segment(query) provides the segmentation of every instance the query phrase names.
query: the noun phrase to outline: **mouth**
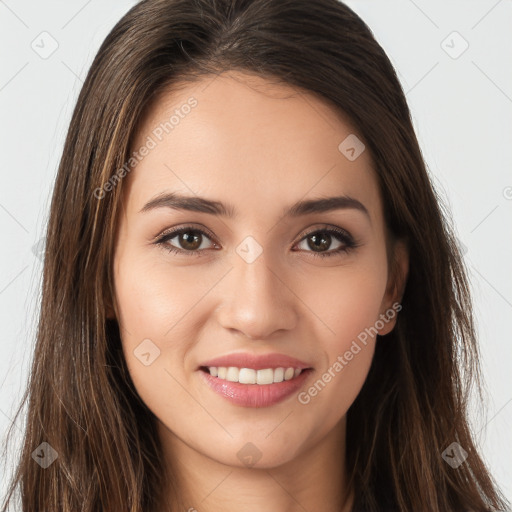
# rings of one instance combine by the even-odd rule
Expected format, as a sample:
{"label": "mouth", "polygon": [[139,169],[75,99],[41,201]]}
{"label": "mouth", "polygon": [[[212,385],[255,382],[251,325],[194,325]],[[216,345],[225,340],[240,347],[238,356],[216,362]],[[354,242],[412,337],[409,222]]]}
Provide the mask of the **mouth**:
{"label": "mouth", "polygon": [[290,381],[296,379],[304,372],[312,369],[310,368],[281,367],[257,369],[241,367],[241,368],[232,366],[228,367],[222,366],[201,366],[199,369],[214,378],[230,382],[251,385],[269,385],[286,381]]}
{"label": "mouth", "polygon": [[269,407],[290,398],[304,386],[309,376],[315,370],[308,363],[284,354],[274,353],[258,354],[245,352],[243,353],[233,353],[201,362],[197,369],[202,382],[211,390],[236,406],[249,407]]}
{"label": "mouth", "polygon": [[[236,406],[252,408],[261,408],[273,406],[290,398],[299,392],[302,387],[306,385],[309,375],[313,372],[313,368],[295,369],[291,367],[266,368],[258,369],[231,367],[202,367],[197,371],[204,384],[216,394]],[[289,369],[287,377],[290,377],[293,370],[293,376],[286,381],[284,375]],[[217,373],[214,377],[210,372]]]}

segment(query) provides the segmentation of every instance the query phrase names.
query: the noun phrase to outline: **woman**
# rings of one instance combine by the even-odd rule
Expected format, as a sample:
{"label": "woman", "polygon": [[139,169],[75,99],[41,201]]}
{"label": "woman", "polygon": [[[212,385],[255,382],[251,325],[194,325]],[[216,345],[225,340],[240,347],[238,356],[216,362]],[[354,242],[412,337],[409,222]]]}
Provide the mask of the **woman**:
{"label": "woman", "polygon": [[467,421],[466,403],[469,386],[478,376],[477,348],[467,280],[452,230],[441,212],[418,147],[404,95],[389,60],[360,17],[336,0],[145,0],[130,10],[109,34],[93,62],[74,111],[56,181],[47,236],[41,316],[31,377],[26,438],[11,490],[20,485],[22,510],[94,511],[228,510],[457,511],[501,510],[507,505],[477,451]]}

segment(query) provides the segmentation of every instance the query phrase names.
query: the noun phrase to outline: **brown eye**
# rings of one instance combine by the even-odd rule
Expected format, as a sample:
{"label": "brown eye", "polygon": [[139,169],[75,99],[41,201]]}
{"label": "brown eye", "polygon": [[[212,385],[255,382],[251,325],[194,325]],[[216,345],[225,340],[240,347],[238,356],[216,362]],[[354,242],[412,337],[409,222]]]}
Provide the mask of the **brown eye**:
{"label": "brown eye", "polygon": [[186,250],[198,250],[201,244],[202,239],[202,235],[198,232],[194,231],[187,231],[177,235],[177,239],[182,248]]}
{"label": "brown eye", "polygon": [[325,250],[329,248],[332,242],[332,237],[328,234],[321,232],[322,234],[320,235],[317,233],[307,236],[308,245],[312,250],[316,251],[320,251]]}
{"label": "brown eye", "polygon": [[[349,233],[339,228],[331,228],[313,231],[305,235],[298,245],[298,247],[302,250],[313,253],[313,256],[318,256],[323,257],[343,254],[356,247],[356,244]],[[332,248],[333,240],[338,242],[338,245]],[[299,245],[303,243],[306,243],[307,248]],[[331,248],[333,250],[327,250]]]}
{"label": "brown eye", "polygon": [[210,237],[204,230],[190,227],[185,227],[173,230],[162,235],[155,243],[162,246],[171,252],[189,255],[200,255],[202,251],[208,248],[208,245],[204,246],[205,239],[209,241]]}

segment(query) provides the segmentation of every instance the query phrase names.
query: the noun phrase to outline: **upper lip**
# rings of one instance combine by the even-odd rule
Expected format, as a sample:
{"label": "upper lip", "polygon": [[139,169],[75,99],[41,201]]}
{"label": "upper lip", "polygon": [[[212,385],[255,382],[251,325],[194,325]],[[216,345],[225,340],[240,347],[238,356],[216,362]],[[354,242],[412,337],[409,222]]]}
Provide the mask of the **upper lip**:
{"label": "upper lip", "polygon": [[202,363],[199,367],[229,367],[248,368],[256,370],[271,368],[291,368],[289,367],[304,369],[312,367],[304,362],[292,357],[283,354],[271,353],[258,355],[247,353],[236,353],[215,358]]}

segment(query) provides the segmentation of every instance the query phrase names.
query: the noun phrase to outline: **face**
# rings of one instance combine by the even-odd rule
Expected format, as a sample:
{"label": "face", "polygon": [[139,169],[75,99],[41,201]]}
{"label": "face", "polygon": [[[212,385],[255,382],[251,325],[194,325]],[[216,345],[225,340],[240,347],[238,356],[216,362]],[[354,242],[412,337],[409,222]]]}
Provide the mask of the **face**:
{"label": "face", "polygon": [[[124,196],[115,245],[114,269],[115,289],[114,312],[120,326],[124,355],[138,394],[160,421],[160,432],[197,453],[231,466],[243,466],[251,455],[254,466],[271,467],[294,460],[337,430],[365,381],[373,356],[377,330],[382,336],[392,329],[396,320],[394,283],[388,255],[389,246],[378,185],[369,152],[358,145],[355,131],[347,121],[317,97],[255,77],[232,72],[198,81],[162,95],[145,116],[132,149],[142,157],[122,183]],[[337,197],[329,204],[316,201]]]}

